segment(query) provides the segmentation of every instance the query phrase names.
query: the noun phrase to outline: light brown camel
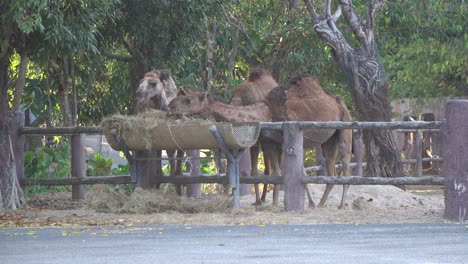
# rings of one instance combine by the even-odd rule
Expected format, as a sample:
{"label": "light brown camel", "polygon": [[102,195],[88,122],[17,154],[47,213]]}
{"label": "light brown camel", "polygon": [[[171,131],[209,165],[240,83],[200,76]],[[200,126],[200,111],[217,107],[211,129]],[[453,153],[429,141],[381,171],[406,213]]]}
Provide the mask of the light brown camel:
{"label": "light brown camel", "polygon": [[[153,71],[146,73],[144,77],[140,82],[139,86],[136,92],[137,110],[137,114],[141,114],[149,109],[154,109],[167,111],[169,102],[176,97],[178,91],[174,80],[169,70],[153,70]],[[182,162],[181,158],[185,155],[183,151],[177,151],[177,161],[174,161],[175,151],[170,151],[166,151],[169,158],[169,163],[171,172],[171,176],[178,176],[182,175]],[[181,187],[177,185],[177,193],[181,193]]]}
{"label": "light brown camel", "polygon": [[[230,105],[239,106],[243,106],[252,105],[264,101],[269,92],[279,85],[278,84],[269,71],[258,66],[251,71],[247,80],[242,83],[234,90]],[[258,159],[260,147],[260,142],[250,148],[251,166],[251,176],[259,176],[258,165]],[[267,184],[264,185],[262,196],[260,198],[258,184],[254,184],[255,189],[256,199],[255,204],[258,205],[265,201],[267,190]],[[270,161],[264,157],[265,170],[263,174],[268,175],[270,174]]]}
{"label": "light brown camel", "polygon": [[[224,104],[211,99],[207,93],[196,95],[178,97],[170,102],[169,107],[170,111],[182,113],[200,113],[213,115],[228,122],[277,121],[351,121],[351,115],[346,107],[339,98],[326,93],[310,74],[301,74],[291,79],[287,88],[277,87],[270,92],[264,102],[248,106],[233,106]],[[349,161],[351,156],[352,130],[338,130],[330,129],[325,133],[314,133],[317,131],[304,131],[304,149],[321,144],[326,160],[328,175],[332,176],[336,174],[335,164],[337,153],[342,156],[343,175],[349,175]],[[271,157],[276,157],[282,142],[282,134],[265,130],[261,133],[260,140],[264,149],[264,154]],[[272,175],[282,175],[278,159],[270,158]],[[328,196],[334,185],[328,184],[319,204],[320,207],[324,206]],[[342,199],[339,207],[344,209],[348,185],[344,185]],[[273,201],[277,204],[277,187],[275,187]],[[310,196],[309,205],[314,205]]]}
{"label": "light brown camel", "polygon": [[170,101],[176,97],[178,91],[174,79],[173,79],[169,70],[153,70],[153,71],[146,73],[144,77],[140,82],[139,86],[136,92],[137,108],[137,113],[139,114],[144,112],[148,109],[168,110],[166,109]]}

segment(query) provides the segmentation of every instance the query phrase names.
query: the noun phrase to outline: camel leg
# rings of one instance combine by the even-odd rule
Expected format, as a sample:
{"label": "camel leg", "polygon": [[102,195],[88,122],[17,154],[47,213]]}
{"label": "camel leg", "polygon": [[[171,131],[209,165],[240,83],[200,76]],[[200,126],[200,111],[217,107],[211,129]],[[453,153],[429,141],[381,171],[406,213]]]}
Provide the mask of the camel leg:
{"label": "camel leg", "polygon": [[261,198],[261,201],[264,202],[265,202],[267,193],[268,193],[268,184],[264,184],[263,187]]}
{"label": "camel leg", "polygon": [[[170,177],[179,176],[183,175],[182,174],[182,160],[175,160],[174,158],[176,155],[176,151],[171,150],[167,150],[166,152],[169,159],[170,175]],[[175,185],[176,192],[178,195],[182,195],[182,187],[179,183]],[[182,157],[183,157],[184,153],[183,151],[177,151],[177,158]],[[166,184],[165,189],[164,187],[164,192],[167,192],[169,184]]]}
{"label": "camel leg", "polygon": [[[183,176],[183,163],[182,159],[184,156],[184,152],[180,150],[178,150],[176,156],[178,158],[175,163],[175,169],[174,176]],[[178,195],[182,195],[182,190],[183,186],[180,184],[175,184],[176,192]],[[171,167],[171,171],[172,173],[172,169]]]}
{"label": "camel leg", "polygon": [[[257,145],[255,145],[250,148],[251,168],[251,175],[255,177],[259,175],[258,168],[258,164],[259,146]],[[262,202],[261,201],[260,195],[259,184],[254,184],[254,187],[256,199],[254,205],[261,205]]]}
{"label": "camel leg", "polygon": [[345,203],[348,189],[350,185],[348,184],[344,184],[343,186],[343,190],[341,202],[338,208],[340,209],[344,209],[346,205]]}
{"label": "camel leg", "polygon": [[[264,167],[265,165],[264,175],[270,175],[270,164],[269,160],[265,157],[265,154],[264,155]],[[267,193],[268,191],[268,184],[264,184],[263,187],[263,189],[261,197],[261,202],[265,203]],[[266,152],[264,150],[263,152],[264,154]],[[258,157],[258,152],[257,155]],[[258,158],[257,161],[258,163]]]}
{"label": "camel leg", "polygon": [[[328,175],[329,176],[335,176],[336,174],[335,162],[338,150],[338,141],[339,135],[338,130],[330,139],[323,144],[322,145],[322,150],[325,158]],[[330,193],[334,186],[334,184],[327,184],[326,187],[325,191],[319,203],[318,207],[324,207],[327,199]]]}
{"label": "camel leg", "polygon": [[[304,187],[305,190],[307,195],[309,204],[309,208],[315,208],[316,206],[314,202],[310,191],[307,184],[305,184]],[[305,170],[305,168],[303,168],[303,175],[306,176],[307,176],[307,174]]]}
{"label": "camel leg", "polygon": [[[271,172],[271,176],[279,176],[281,175],[281,171],[280,166],[278,159],[278,151],[280,150],[277,145],[273,142],[272,142],[268,144],[264,144],[263,148],[265,160],[269,161]],[[279,195],[279,185],[275,183],[273,190],[273,205],[278,205]]]}
{"label": "camel leg", "polygon": [[[339,142],[339,154],[341,157],[342,171],[341,175],[344,176],[349,176],[350,174],[349,162],[350,162],[352,150],[352,130],[347,129],[349,130],[341,130]],[[345,184],[344,186],[343,184],[343,191],[341,200],[340,204],[338,208],[340,209],[344,209],[346,205],[346,201],[347,193],[349,186],[349,184]]]}

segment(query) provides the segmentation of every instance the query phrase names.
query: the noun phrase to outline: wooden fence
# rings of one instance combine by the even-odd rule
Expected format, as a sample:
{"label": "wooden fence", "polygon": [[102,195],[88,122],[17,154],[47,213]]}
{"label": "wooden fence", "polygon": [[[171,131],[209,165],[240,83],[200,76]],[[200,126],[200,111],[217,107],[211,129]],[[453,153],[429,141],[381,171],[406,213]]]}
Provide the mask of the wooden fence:
{"label": "wooden fence", "polygon": [[[297,211],[304,210],[304,193],[303,184],[312,183],[326,183],[364,185],[445,185],[445,215],[448,219],[459,220],[467,219],[468,201],[468,143],[468,100],[454,100],[448,102],[446,121],[420,122],[269,122],[261,123],[262,129],[282,130],[284,135],[284,149],[288,150],[284,160],[284,171],[289,172],[285,182],[281,176],[241,177],[239,182],[248,184],[259,183],[275,183],[284,184],[285,198],[285,210],[290,211]],[[422,129],[441,129],[443,135],[444,149],[444,177],[407,177],[385,178],[374,175],[370,177],[353,176],[341,177],[330,177],[326,176],[304,177],[302,173],[303,162],[302,155],[302,132],[304,128],[329,129],[414,129],[418,132]],[[134,183],[134,179],[129,176],[86,177],[86,165],[84,157],[83,134],[102,134],[102,128],[98,127],[30,128],[22,126],[20,114],[15,114],[16,126],[17,133],[13,133],[15,142],[15,154],[17,158],[17,169],[20,182],[24,185],[42,184],[47,185],[60,185],[71,184],[73,188],[73,198],[81,198],[83,190],[82,184],[110,183]],[[71,150],[72,174],[70,178],[60,179],[43,179],[37,180],[24,178],[24,171],[22,147],[26,135],[71,135]],[[159,183],[193,184],[198,183],[218,183],[225,184],[229,182],[228,177],[221,175],[200,175],[188,177],[158,177],[154,180]],[[424,159],[416,158],[413,162],[420,164]],[[416,174],[420,174],[418,168]]]}

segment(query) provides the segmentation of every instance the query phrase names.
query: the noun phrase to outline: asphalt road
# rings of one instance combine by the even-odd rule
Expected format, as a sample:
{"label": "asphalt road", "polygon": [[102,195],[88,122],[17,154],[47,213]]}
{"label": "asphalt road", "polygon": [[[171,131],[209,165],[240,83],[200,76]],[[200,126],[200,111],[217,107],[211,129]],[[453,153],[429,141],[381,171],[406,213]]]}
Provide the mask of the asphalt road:
{"label": "asphalt road", "polygon": [[468,224],[423,224],[367,225],[315,224],[309,225],[228,226],[179,226],[109,227],[13,228],[0,229],[0,263],[77,263],[81,264],[96,263],[266,263],[396,263],[468,263]]}

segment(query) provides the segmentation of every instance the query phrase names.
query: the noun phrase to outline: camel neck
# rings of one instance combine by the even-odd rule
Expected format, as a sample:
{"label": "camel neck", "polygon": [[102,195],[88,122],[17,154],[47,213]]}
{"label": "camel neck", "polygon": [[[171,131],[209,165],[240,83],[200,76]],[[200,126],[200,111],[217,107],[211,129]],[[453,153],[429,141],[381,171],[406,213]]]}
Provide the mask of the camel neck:
{"label": "camel neck", "polygon": [[253,105],[245,106],[234,106],[225,104],[221,102],[216,101],[211,104],[207,110],[207,114],[214,115],[217,121],[236,122],[254,122],[271,121],[271,113],[267,105],[263,103],[258,103]]}

